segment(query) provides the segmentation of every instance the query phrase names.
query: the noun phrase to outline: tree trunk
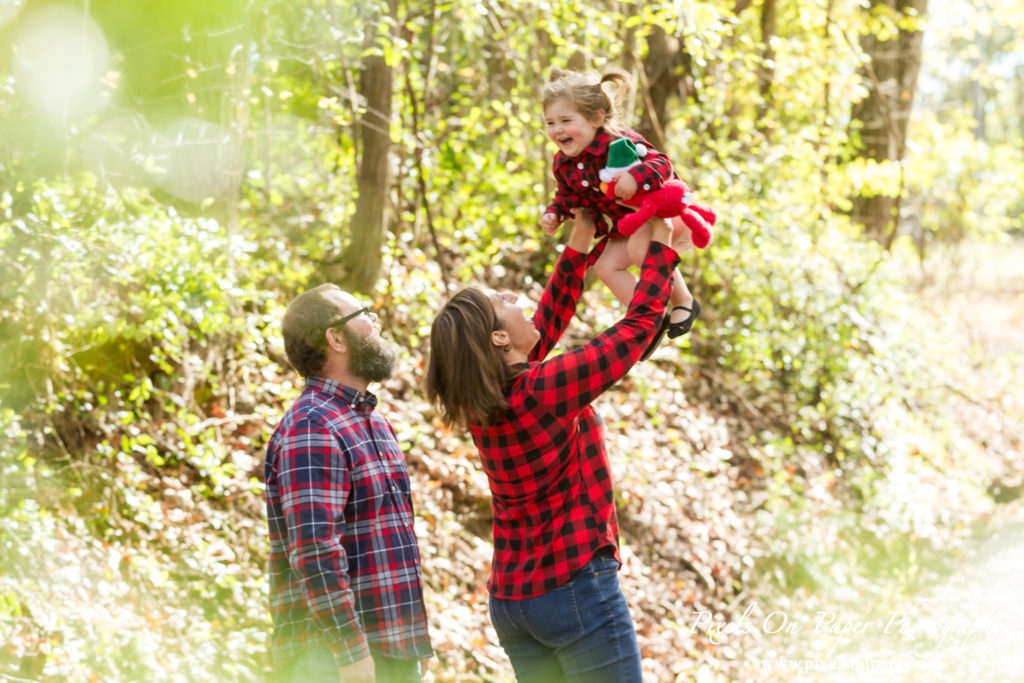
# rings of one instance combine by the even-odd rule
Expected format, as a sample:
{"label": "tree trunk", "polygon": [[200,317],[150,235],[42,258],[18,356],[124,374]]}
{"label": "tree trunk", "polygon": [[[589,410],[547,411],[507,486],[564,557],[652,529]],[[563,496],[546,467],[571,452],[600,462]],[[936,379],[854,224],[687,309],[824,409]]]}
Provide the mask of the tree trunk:
{"label": "tree trunk", "polygon": [[641,91],[642,95],[642,115],[637,131],[658,150],[665,151],[665,138],[663,126],[667,119],[667,109],[670,96],[679,93],[682,89],[676,66],[678,48],[660,26],[653,26],[647,40],[648,50],[643,60]]}
{"label": "tree trunk", "polygon": [[759,85],[760,95],[759,114],[758,118],[759,122],[767,122],[769,112],[773,109],[772,94],[775,71],[774,61],[775,55],[772,43],[777,30],[777,13],[775,0],[763,0],[760,25],[762,45],[762,58],[759,73]]}
{"label": "tree trunk", "polygon": [[[973,77],[972,84],[972,91],[973,109],[975,120],[975,126],[974,133],[977,140],[982,141],[986,139],[986,118],[985,109],[987,97],[984,87],[977,77]],[[978,73],[982,67],[977,62],[972,62],[972,72]]]}
{"label": "tree trunk", "polygon": [[[359,87],[360,98],[365,102],[365,109],[358,122],[359,147],[361,151],[356,180],[356,207],[350,226],[351,239],[348,248],[342,256],[343,274],[343,286],[364,293],[372,290],[380,274],[387,223],[387,199],[390,185],[389,166],[391,148],[390,127],[392,112],[393,71],[383,55],[369,54],[362,60]],[[392,16],[396,14],[395,0],[388,3]]]}
{"label": "tree trunk", "polygon": [[[862,45],[869,59],[864,71],[870,94],[855,106],[852,114],[855,130],[859,129],[861,145],[860,156],[871,161],[902,163],[905,150],[907,129],[920,68],[923,35],[921,31],[902,28],[893,39],[883,41],[872,35],[863,38]],[[868,236],[882,242],[888,248],[896,235],[902,182],[885,194],[859,193],[853,200],[852,217],[863,225]],[[880,6],[892,7],[900,17],[915,14],[922,18],[927,9],[927,0],[871,0],[872,10]]]}
{"label": "tree trunk", "polygon": [[1018,65],[1015,70],[1016,76],[1015,82],[1016,94],[1016,101],[1017,105],[1016,110],[1018,113],[1018,135],[1017,139],[1021,141],[1022,148],[1024,148],[1024,65]]}
{"label": "tree trunk", "polygon": [[637,28],[638,24],[633,21],[633,17],[637,14],[634,4],[628,3],[622,6],[623,43],[622,64],[622,68],[629,74],[634,84],[636,81],[637,71],[639,67],[637,56],[638,51],[636,42]]}

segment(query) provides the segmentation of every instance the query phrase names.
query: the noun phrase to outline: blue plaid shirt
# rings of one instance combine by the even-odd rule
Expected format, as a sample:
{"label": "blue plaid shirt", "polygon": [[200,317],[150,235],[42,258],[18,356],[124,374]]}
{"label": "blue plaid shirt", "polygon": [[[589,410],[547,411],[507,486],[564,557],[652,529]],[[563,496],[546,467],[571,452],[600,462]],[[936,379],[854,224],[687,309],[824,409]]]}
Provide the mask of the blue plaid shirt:
{"label": "blue plaid shirt", "polygon": [[417,659],[431,656],[409,478],[404,458],[391,425],[375,410],[376,397],[324,378],[309,377],[303,393],[288,410],[269,441],[265,469],[267,514],[270,532],[270,604],[274,627],[272,650],[276,666],[287,664],[310,641],[318,639],[332,649],[340,667],[356,662],[372,652],[395,659]]}

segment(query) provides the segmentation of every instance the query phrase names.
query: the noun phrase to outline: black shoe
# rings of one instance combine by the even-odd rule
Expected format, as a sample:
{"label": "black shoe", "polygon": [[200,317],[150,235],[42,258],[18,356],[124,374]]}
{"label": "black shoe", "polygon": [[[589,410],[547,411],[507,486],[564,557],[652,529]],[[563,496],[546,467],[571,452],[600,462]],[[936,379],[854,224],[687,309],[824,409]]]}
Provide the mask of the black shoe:
{"label": "black shoe", "polygon": [[670,314],[666,313],[654,334],[647,348],[641,356],[639,360],[644,361],[648,359],[659,345],[669,327]]}
{"label": "black shoe", "polygon": [[669,338],[675,338],[687,334],[698,317],[702,309],[699,302],[694,297],[692,307],[675,306],[672,311],[679,310],[689,311],[690,315],[684,320],[676,323],[669,322],[667,326],[667,333]]}

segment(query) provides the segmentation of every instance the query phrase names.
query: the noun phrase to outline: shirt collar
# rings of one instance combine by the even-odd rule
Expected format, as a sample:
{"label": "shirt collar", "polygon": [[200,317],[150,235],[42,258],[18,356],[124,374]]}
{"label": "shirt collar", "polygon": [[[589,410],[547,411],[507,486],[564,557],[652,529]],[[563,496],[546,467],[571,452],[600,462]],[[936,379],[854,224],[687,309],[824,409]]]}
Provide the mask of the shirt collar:
{"label": "shirt collar", "polygon": [[337,396],[357,410],[363,410],[370,411],[374,410],[377,404],[377,397],[372,393],[368,391],[364,393],[334,380],[321,377],[311,376],[306,378],[305,385],[307,390],[312,390],[331,395]]}
{"label": "shirt collar", "polygon": [[607,153],[608,147],[610,143],[614,138],[602,127],[596,131],[594,138],[588,147],[584,150],[583,154],[588,154],[597,157],[604,157]]}

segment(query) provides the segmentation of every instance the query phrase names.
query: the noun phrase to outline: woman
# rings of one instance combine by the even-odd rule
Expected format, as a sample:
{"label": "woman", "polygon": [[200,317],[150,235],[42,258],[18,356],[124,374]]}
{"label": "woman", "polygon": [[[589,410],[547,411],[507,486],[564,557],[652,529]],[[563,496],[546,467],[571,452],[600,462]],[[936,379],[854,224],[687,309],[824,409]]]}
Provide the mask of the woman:
{"label": "woman", "polygon": [[671,229],[662,219],[653,221],[653,238],[625,318],[581,347],[545,360],[569,324],[581,293],[595,227],[589,216],[577,212],[574,230],[546,288],[532,321],[526,318],[513,295],[468,288],[459,292],[446,304],[433,323],[426,386],[427,397],[440,408],[445,423],[470,428],[489,479],[494,513],[494,551],[489,583],[491,620],[519,681],[640,682],[641,660],[633,623],[616,575],[621,563],[612,485],[601,420],[590,404],[634,366],[662,324],[678,256],[669,245]]}

